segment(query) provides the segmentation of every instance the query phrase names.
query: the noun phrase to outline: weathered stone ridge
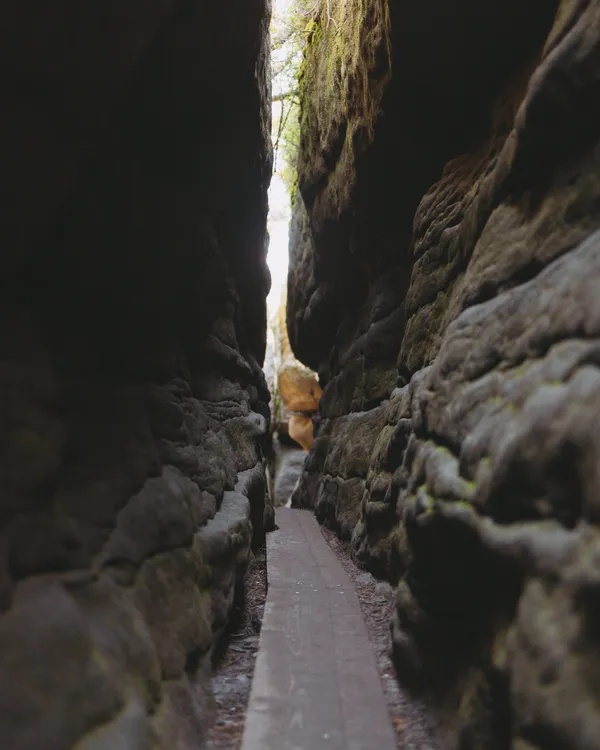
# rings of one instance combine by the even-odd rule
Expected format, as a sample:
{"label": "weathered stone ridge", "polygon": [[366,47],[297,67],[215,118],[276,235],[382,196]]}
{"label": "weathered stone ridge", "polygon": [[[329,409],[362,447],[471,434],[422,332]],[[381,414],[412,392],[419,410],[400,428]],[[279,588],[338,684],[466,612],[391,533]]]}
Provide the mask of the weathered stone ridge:
{"label": "weathered stone ridge", "polygon": [[21,750],[202,748],[213,708],[210,687],[211,650],[227,622],[238,585],[253,548],[262,545],[269,518],[263,448],[269,417],[269,396],[260,367],[265,348],[265,300],[270,282],[265,264],[266,192],[270,176],[269,5],[267,1],[219,3],[179,1],[76,3],[60,0],[42,9],[11,0],[3,10],[0,48],[7,80],[1,106],[0,289],[0,747]]}
{"label": "weathered stone ridge", "polygon": [[[446,11],[439,2],[422,11],[391,3],[388,30],[392,72],[373,66],[371,74],[385,85],[370,141],[356,157],[356,171],[348,173],[347,197],[336,205],[312,172],[325,161],[335,178],[337,154],[318,150],[314,134],[303,134],[299,168],[300,198],[295,208],[288,300],[289,337],[297,355],[321,373],[321,430],[312,447],[294,504],[315,508],[319,518],[349,539],[359,562],[398,585],[393,640],[399,678],[437,706],[448,748],[542,750],[596,747],[600,723],[596,615],[600,537],[597,523],[600,297],[600,2],[482,3],[462,2]],[[318,43],[307,47],[307,66],[324,67],[328,49]],[[313,96],[309,79],[303,91],[306,110]],[[328,29],[324,12],[314,23]]]}

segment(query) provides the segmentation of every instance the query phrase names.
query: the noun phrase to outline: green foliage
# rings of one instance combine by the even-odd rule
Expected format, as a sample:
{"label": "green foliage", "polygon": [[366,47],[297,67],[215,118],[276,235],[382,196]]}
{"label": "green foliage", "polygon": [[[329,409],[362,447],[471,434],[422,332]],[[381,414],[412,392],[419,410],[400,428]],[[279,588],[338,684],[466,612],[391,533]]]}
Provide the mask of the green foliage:
{"label": "green foliage", "polygon": [[[273,137],[276,173],[286,185],[293,204],[298,182],[298,153],[302,134],[304,160],[308,163],[323,151],[337,151],[339,166],[339,204],[345,203],[354,168],[356,143],[366,144],[371,142],[382,96],[390,75],[389,9],[387,0],[292,0],[284,14],[274,16],[272,29],[273,101]],[[379,61],[383,56],[387,62],[383,71]],[[344,143],[337,143],[341,132],[345,133]]]}
{"label": "green foliage", "polygon": [[274,14],[271,28],[272,46],[271,44],[273,76],[273,125],[272,136],[274,148],[274,172],[280,176],[287,188],[293,206],[297,187],[297,158],[300,140],[300,103],[299,80],[302,74],[305,48],[314,31],[322,0],[292,0],[287,12],[281,15]]}
{"label": "green foliage", "polygon": [[284,118],[282,132],[278,150],[276,168],[288,190],[293,205],[297,183],[297,173],[296,164],[300,138],[299,103],[297,99],[290,99],[288,105],[288,109],[283,115]]}
{"label": "green foliage", "polygon": [[300,183],[316,185],[325,169],[328,178],[319,210],[320,221],[327,215],[338,216],[342,208],[349,206],[356,177],[356,165],[359,154],[372,144],[376,123],[380,113],[382,97],[391,75],[391,52],[389,32],[389,0],[322,0],[318,13],[307,26],[307,43],[300,75],[300,127],[302,146],[298,166]]}

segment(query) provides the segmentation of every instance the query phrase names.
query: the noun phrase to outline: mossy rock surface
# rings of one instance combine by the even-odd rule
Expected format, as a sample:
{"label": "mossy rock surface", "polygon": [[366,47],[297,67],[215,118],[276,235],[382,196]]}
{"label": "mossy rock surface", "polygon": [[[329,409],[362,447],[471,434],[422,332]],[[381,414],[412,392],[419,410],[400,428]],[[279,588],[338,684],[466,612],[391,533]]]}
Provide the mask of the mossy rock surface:
{"label": "mossy rock surface", "polygon": [[[378,3],[352,4],[368,18],[353,45],[349,16],[339,12],[339,28],[321,17],[306,58],[303,97],[305,110],[299,166],[300,192],[292,233],[288,315],[292,347],[319,373],[323,386],[321,436],[310,451],[296,496],[300,505],[317,508],[321,520],[348,537],[358,563],[399,585],[393,629],[395,659],[402,684],[429,701],[439,719],[445,748],[460,750],[520,748],[586,750],[594,744],[600,722],[598,681],[589,677],[598,667],[598,631],[594,612],[600,555],[597,415],[600,408],[600,192],[599,169],[600,109],[589,104],[600,100],[600,3],[463,1],[453,4],[389,3],[389,18]],[[366,60],[375,27],[387,56],[370,69],[369,96],[359,99],[360,81],[345,89],[354,60]]]}

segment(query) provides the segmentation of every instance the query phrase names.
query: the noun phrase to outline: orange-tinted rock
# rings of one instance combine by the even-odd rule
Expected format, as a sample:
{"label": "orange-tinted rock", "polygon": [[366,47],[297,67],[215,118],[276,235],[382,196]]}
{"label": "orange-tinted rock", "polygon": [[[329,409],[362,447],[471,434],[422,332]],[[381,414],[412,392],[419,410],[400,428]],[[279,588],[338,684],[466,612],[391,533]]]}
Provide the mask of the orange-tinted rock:
{"label": "orange-tinted rock", "polygon": [[304,415],[293,414],[290,418],[288,424],[289,433],[290,437],[303,447],[305,451],[309,451],[314,439],[312,418]]}
{"label": "orange-tinted rock", "polygon": [[279,370],[278,383],[281,400],[287,409],[292,412],[313,413],[318,411],[322,391],[314,375],[297,363],[287,363]]}

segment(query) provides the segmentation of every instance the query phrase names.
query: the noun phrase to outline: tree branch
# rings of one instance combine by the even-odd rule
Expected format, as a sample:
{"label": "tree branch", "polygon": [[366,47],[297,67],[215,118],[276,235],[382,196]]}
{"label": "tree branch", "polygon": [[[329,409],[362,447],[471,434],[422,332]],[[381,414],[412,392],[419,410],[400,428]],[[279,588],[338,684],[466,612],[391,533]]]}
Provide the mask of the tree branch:
{"label": "tree branch", "polygon": [[327,23],[327,28],[329,25],[329,21],[333,22],[336,28],[336,30],[339,30],[339,27],[335,19],[331,14],[331,0],[327,0],[327,14],[328,18]]}
{"label": "tree branch", "polygon": [[273,171],[275,171],[278,157],[280,140],[283,133],[285,129],[286,124],[290,114],[293,108],[293,104],[291,104],[287,111],[284,114],[285,103],[282,103],[282,110],[281,115],[276,142],[274,146],[274,150]]}
{"label": "tree branch", "polygon": [[290,97],[298,95],[298,90],[289,90],[272,96],[272,102],[283,101]]}

